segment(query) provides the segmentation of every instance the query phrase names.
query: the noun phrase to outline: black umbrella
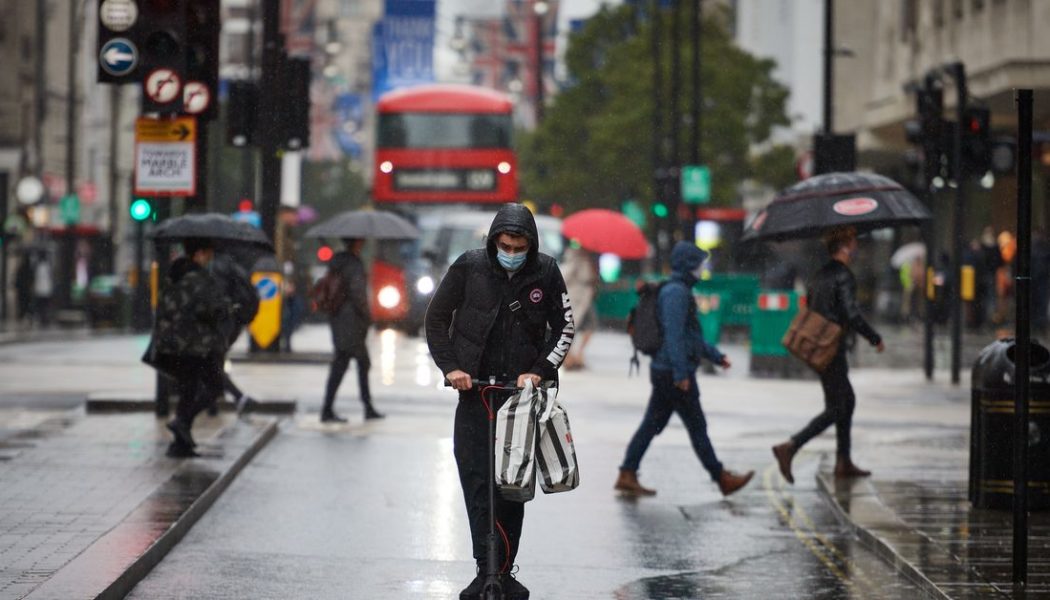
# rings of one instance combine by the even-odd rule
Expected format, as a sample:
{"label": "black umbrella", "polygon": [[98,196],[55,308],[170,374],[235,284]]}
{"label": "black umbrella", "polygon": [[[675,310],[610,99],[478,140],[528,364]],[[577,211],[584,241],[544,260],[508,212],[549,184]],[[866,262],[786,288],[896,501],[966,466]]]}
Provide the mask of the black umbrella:
{"label": "black umbrella", "polygon": [[770,205],[763,209],[745,229],[741,241],[773,241],[817,237],[833,227],[853,226],[859,233],[887,227],[917,224],[933,217],[924,204],[897,182],[883,176],[869,173],[844,172],[819,175],[796,184],[778,194]]}
{"label": "black umbrella", "polygon": [[388,239],[417,239],[420,233],[417,227],[407,220],[392,212],[379,210],[355,210],[341,213],[325,221],[310,228],[306,233],[307,237],[321,238]]}
{"label": "black umbrella", "polygon": [[152,233],[153,240],[165,240],[176,241],[191,238],[204,238],[217,241],[220,245],[227,243],[241,243],[261,246],[272,251],[272,244],[263,232],[247,223],[236,220],[224,214],[216,213],[204,213],[187,215],[166,220],[159,225]]}

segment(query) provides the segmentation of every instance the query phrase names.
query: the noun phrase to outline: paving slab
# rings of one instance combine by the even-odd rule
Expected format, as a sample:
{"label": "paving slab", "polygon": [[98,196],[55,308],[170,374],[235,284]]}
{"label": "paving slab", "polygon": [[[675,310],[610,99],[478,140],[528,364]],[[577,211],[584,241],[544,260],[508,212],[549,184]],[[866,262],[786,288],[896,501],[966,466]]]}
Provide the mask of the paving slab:
{"label": "paving slab", "polygon": [[259,449],[276,433],[278,420],[273,417],[253,416],[247,421],[228,415],[199,419],[195,432],[203,457],[189,460],[171,460],[164,455],[170,437],[162,421],[146,413],[88,415],[79,410],[53,416],[28,428],[10,432],[0,442],[7,452],[0,464],[0,582],[0,597],[18,599],[122,598],[185,533]]}
{"label": "paving slab", "polygon": [[1050,512],[1031,512],[1029,520],[1029,580],[1026,590],[1015,591],[1012,584],[1012,512],[974,508],[967,499],[967,481],[963,479],[896,480],[878,479],[836,480],[827,467],[817,473],[817,483],[843,522],[847,523],[864,543],[890,562],[933,597],[957,600],[995,597],[1025,599],[1050,599]]}

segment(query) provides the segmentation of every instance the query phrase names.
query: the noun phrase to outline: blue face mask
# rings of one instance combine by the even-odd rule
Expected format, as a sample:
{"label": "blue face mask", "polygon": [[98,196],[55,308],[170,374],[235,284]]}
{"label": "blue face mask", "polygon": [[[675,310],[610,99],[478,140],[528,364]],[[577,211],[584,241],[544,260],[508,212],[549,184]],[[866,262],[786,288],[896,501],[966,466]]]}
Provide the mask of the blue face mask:
{"label": "blue face mask", "polygon": [[523,252],[515,254],[507,253],[499,249],[497,251],[497,257],[498,261],[502,267],[511,272],[519,270],[525,263],[527,258],[527,252]]}

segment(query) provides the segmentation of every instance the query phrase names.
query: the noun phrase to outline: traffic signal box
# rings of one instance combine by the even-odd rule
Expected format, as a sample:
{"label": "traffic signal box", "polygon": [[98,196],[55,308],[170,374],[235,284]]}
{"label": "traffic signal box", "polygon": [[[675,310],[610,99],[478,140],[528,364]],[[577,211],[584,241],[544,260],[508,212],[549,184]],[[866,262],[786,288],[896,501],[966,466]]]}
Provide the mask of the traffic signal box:
{"label": "traffic signal box", "polygon": [[[947,179],[956,179],[955,166],[953,160],[958,121],[943,118],[943,100],[942,89],[933,87],[920,89],[917,94],[918,121],[911,121],[905,125],[906,135],[909,142],[922,146],[926,165],[926,172],[930,178],[937,176]],[[992,155],[993,143],[990,133],[990,112],[988,108],[970,105],[965,111],[963,121],[962,168],[966,177],[981,177],[992,168]]]}
{"label": "traffic signal box", "polygon": [[214,117],[214,97],[217,93],[218,73],[218,41],[220,25],[219,0],[99,0],[98,47],[98,82],[120,84],[137,83],[142,85],[142,112],[147,113],[173,114],[184,112],[184,100],[189,109],[187,113],[206,118]]}

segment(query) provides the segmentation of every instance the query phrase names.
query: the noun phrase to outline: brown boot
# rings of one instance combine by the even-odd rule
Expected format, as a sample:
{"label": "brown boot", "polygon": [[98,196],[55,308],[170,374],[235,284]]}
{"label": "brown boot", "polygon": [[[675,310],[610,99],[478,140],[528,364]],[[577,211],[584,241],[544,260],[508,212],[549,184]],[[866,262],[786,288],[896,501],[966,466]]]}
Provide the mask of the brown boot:
{"label": "brown boot", "polygon": [[719,478],[718,485],[723,496],[728,496],[742,488],[751,480],[754,475],[754,471],[748,471],[747,473],[740,475],[724,469]]}
{"label": "brown boot", "polygon": [[652,496],[656,495],[656,490],[643,487],[638,480],[636,472],[631,470],[621,469],[617,480],[614,486],[614,489],[628,495],[641,496]]}
{"label": "brown boot", "polygon": [[788,483],[793,484],[794,480],[791,470],[791,462],[797,450],[793,441],[789,440],[785,442],[772,447],[772,451],[778,463],[779,470],[783,477]]}
{"label": "brown boot", "polygon": [[857,466],[847,457],[839,456],[834,469],[834,475],[836,479],[843,479],[867,477],[871,475],[871,471],[862,469]]}

